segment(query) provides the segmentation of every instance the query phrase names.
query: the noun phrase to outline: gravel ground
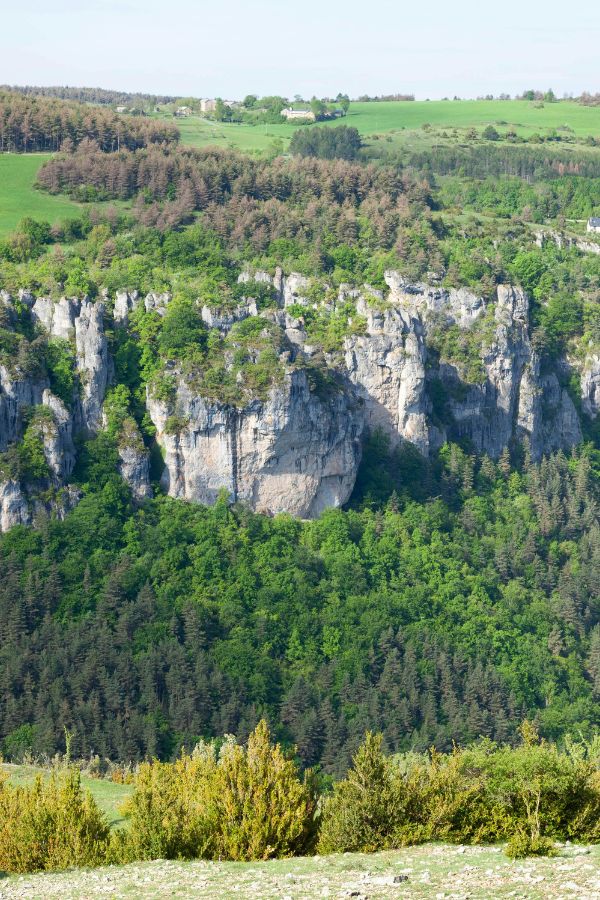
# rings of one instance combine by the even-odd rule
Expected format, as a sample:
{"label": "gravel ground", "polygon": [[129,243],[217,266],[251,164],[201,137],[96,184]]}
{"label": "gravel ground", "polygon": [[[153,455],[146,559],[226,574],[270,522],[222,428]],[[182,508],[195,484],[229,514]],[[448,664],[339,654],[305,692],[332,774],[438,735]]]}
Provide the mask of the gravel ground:
{"label": "gravel ground", "polygon": [[349,854],[244,864],[199,862],[187,863],[164,861],[28,876],[13,876],[0,881],[0,900],[16,898],[78,900],[101,898],[252,898],[259,900],[300,900],[325,897],[370,900],[376,898],[431,898],[435,900],[467,900],[505,898],[557,900],[600,900],[600,847],[566,846],[556,858],[510,862],[498,847],[489,848],[426,845],[404,850],[370,855]]}

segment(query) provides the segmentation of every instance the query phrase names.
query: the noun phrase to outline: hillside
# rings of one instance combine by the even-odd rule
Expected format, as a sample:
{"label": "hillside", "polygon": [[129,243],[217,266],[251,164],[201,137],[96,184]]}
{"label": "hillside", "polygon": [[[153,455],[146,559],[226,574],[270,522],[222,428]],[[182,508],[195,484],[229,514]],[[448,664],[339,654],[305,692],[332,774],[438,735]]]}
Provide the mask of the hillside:
{"label": "hillside", "polygon": [[[434,144],[455,143],[458,138],[464,140],[471,128],[480,133],[487,125],[495,126],[501,135],[513,130],[518,138],[527,139],[536,133],[542,136],[553,130],[564,139],[576,142],[600,135],[600,109],[566,101],[542,104],[529,101],[449,100],[445,101],[408,101],[352,102],[342,124],[357,128],[370,147],[381,137],[393,146],[385,149],[403,151],[430,147]],[[201,116],[192,116],[178,121],[183,143],[196,147],[214,145],[249,151],[266,151],[276,140],[286,146],[295,129],[315,127],[292,123],[254,125],[218,122]],[[325,123],[328,127],[338,127],[338,122]]]}
{"label": "hillside", "polygon": [[[598,147],[576,142],[596,127],[597,107],[486,101],[350,105],[364,133],[395,127],[399,113],[426,138],[405,164],[385,140],[364,147],[325,136],[306,153],[252,155],[216,148],[183,147],[170,123],[65,103],[61,152],[41,158],[36,197],[73,210],[62,222],[25,217],[0,244],[0,568],[2,749],[9,759],[53,753],[62,746],[64,726],[75,731],[74,753],[129,761],[155,754],[167,758],[202,737],[247,736],[263,714],[304,763],[339,777],[367,728],[382,731],[390,752],[466,743],[482,735],[513,743],[523,718],[535,718],[543,735],[561,742],[570,732],[593,736],[598,721],[598,420],[600,368],[599,243],[584,227],[600,208]],[[14,112],[7,140],[44,146],[58,139],[48,124],[62,101],[10,95],[3,102]],[[488,140],[480,133],[492,110],[527,132],[571,116],[564,140]],[[458,130],[442,148],[431,143],[424,110],[440,129],[447,110]],[[9,155],[0,164],[28,165],[34,157]],[[476,125],[480,132],[464,142],[461,130]],[[34,109],[38,130],[32,139],[27,124]]]}
{"label": "hillside", "polygon": [[[565,101],[542,104],[530,101],[474,100],[414,101],[352,102],[343,124],[357,128],[365,144],[365,153],[371,157],[410,158],[410,154],[429,152],[434,148],[485,147],[487,142],[481,137],[485,128],[491,125],[499,133],[501,146],[517,149],[522,141],[543,140],[549,149],[569,155],[586,146],[591,153],[589,141],[600,136],[600,107]],[[63,198],[53,199],[35,189],[35,176],[46,158],[41,155],[0,155],[0,174],[5,173],[0,179],[0,237],[12,231],[25,214],[47,219],[53,224],[66,215],[76,215],[77,209]],[[286,150],[295,131],[318,126],[289,123],[244,124],[221,122],[198,114],[175,121],[183,145],[194,147],[213,146],[260,154],[278,153]],[[89,96],[100,96],[98,103],[117,103],[119,97],[134,101],[136,95],[123,95],[89,89]],[[172,103],[156,116],[166,124],[173,124]],[[66,89],[62,92],[74,97],[87,96],[86,89]],[[60,96],[61,89],[47,89],[50,97]],[[340,120],[322,123],[327,127],[339,127]],[[174,98],[155,98],[139,95],[146,102]],[[24,96],[33,96],[42,89],[33,88]],[[507,142],[506,137],[510,131],[517,143]]]}

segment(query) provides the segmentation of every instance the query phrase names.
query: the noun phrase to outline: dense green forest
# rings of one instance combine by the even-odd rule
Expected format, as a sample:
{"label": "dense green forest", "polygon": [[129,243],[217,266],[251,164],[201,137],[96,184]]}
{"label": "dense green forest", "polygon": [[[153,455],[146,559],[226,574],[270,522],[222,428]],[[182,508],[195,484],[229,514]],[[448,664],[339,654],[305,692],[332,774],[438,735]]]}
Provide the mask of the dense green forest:
{"label": "dense green forest", "polygon": [[265,714],[283,740],[295,744],[304,764],[321,763],[326,772],[342,773],[367,728],[382,730],[389,750],[450,746],[483,735],[511,741],[526,713],[536,717],[544,734],[554,737],[599,725],[600,656],[598,458],[595,450],[568,459],[561,455],[533,467],[525,458],[517,471],[507,461],[476,463],[454,446],[430,469],[410,453],[384,467],[380,448],[366,454],[352,509],[325,513],[318,521],[302,523],[285,516],[266,518],[221,502],[211,509],[160,498],[135,511],[117,474],[109,439],[103,435],[89,445],[81,478],[87,494],[64,522],[46,521],[36,530],[17,527],[0,539],[1,712],[5,753],[50,752],[60,743],[63,725],[76,731],[72,752],[128,759],[157,754],[167,756],[200,737],[233,732],[245,736]]}

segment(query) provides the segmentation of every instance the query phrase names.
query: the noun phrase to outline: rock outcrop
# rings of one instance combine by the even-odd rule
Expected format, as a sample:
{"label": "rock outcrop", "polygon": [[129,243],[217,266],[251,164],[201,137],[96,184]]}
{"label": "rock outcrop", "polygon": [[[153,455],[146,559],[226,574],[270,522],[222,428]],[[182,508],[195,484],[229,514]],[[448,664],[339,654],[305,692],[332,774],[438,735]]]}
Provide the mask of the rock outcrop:
{"label": "rock outcrop", "polygon": [[597,353],[590,355],[585,359],[581,376],[581,388],[582,406],[587,415],[594,420],[600,410],[600,357]]}
{"label": "rock outcrop", "polygon": [[44,393],[48,386],[47,380],[26,375],[15,368],[10,368],[6,365],[0,365],[0,452],[5,452],[9,445],[21,437],[22,429],[22,413],[25,408],[41,404]]}
{"label": "rock outcrop", "polygon": [[[475,383],[463,380],[458,363],[446,360],[435,361],[428,351],[428,335],[433,330],[456,326],[466,330],[476,328],[487,307],[483,299],[463,289],[455,291],[420,284],[412,286],[396,273],[388,272],[385,276],[391,290],[383,304],[371,307],[359,298],[358,309],[367,319],[366,334],[347,338],[344,345],[347,376],[365,402],[367,425],[384,431],[394,444],[403,439],[427,454],[447,439],[466,441],[473,450],[497,458],[512,441],[528,439],[534,459],[558,447],[568,448],[581,441],[581,428],[574,404],[555,373],[542,373],[528,335],[529,305],[523,290],[500,284],[485,337],[480,335],[482,377]],[[446,392],[443,421],[434,415],[431,394],[434,381]]]}
{"label": "rock outcrop", "polygon": [[560,249],[577,248],[580,252],[600,255],[600,244],[595,241],[575,235],[572,235],[550,229],[538,229],[535,233],[535,242],[537,246],[542,247],[548,243],[553,243]]}
{"label": "rock outcrop", "polygon": [[[527,440],[534,458],[582,440],[582,421],[566,386],[575,367],[581,376],[581,407],[585,416],[596,417],[600,408],[600,357],[591,346],[576,358],[544,367],[531,344],[528,297],[515,286],[499,285],[495,297],[483,298],[466,289],[448,289],[435,284],[412,284],[396,272],[386,272],[387,291],[342,284],[337,294],[324,288],[321,301],[309,278],[277,270],[274,277],[265,272],[242,273],[239,282],[250,286],[234,308],[200,307],[203,323],[224,338],[239,321],[260,315],[276,325],[281,379],[239,405],[215,400],[215,386],[203,391],[202,375],[195,379],[171,362],[166,373],[175,388],[170,401],[156,399],[148,388],[147,406],[165,462],[161,485],[172,497],[212,504],[221,491],[257,511],[311,517],[347,501],[354,485],[361,454],[361,434],[379,429],[389,436],[392,447],[408,441],[426,456],[447,440],[459,440],[475,452],[497,457],[513,442]],[[69,343],[74,352],[76,383],[71,404],[52,393],[52,372],[4,357],[0,363],[0,452],[7,452],[34,422],[49,472],[40,488],[19,482],[7,456],[0,484],[0,529],[28,523],[52,510],[59,516],[77,501],[78,492],[68,485],[76,463],[76,436],[90,437],[109,425],[102,409],[107,391],[115,382],[106,329],[130,328],[133,309],[163,315],[171,299],[170,294],[118,292],[112,305],[107,295],[100,301],[64,297],[56,301],[22,292],[20,298],[38,332]],[[138,503],[152,495],[148,450],[133,419],[126,415],[117,436],[118,468]],[[314,318],[347,309],[353,309],[341,347],[323,354],[311,328]],[[19,320],[11,295],[0,291],[2,328],[17,330]],[[253,300],[250,282],[269,284],[274,291],[267,302]],[[325,369],[321,390],[311,389],[310,366]],[[237,349],[227,348],[222,361],[225,367],[232,365]]]}
{"label": "rock outcrop", "polygon": [[22,488],[19,482],[11,479],[0,482],[0,531],[4,532],[18,524],[26,525],[31,523],[31,514],[29,504],[25,496]]}
{"label": "rock outcrop", "polygon": [[425,454],[429,452],[432,442],[436,437],[428,420],[431,405],[426,392],[426,366],[427,354],[424,339],[424,327],[420,318],[413,316],[408,310],[391,307],[382,311],[370,309],[363,304],[359,308],[367,317],[367,329],[365,335],[355,335],[346,339],[344,347],[344,361],[349,380],[365,404],[366,423],[372,430],[379,429],[389,436],[393,445],[402,440],[409,441]]}
{"label": "rock outcrop", "polygon": [[148,410],[157,430],[157,439],[164,452],[165,465],[161,484],[171,496],[212,504],[224,489],[232,501],[243,501],[259,512],[274,513],[285,512],[304,518],[316,516],[326,507],[343,505],[352,491],[360,459],[360,439],[363,423],[361,406],[341,391],[333,391],[322,399],[310,390],[307,374],[300,369],[287,372],[282,384],[272,388],[266,400],[256,400],[242,408],[204,399],[181,377],[178,382],[176,400],[171,405],[148,397]]}
{"label": "rock outcrop", "polygon": [[46,389],[42,396],[42,403],[52,414],[52,419],[43,424],[43,432],[44,454],[49,467],[57,483],[61,484],[71,475],[75,462],[75,450],[72,437],[72,419],[69,412],[61,400]]}
{"label": "rock outcrop", "polygon": [[79,424],[90,432],[98,431],[101,420],[102,407],[110,373],[107,342],[104,330],[104,307],[102,303],[94,303],[84,300],[81,304],[79,314],[75,321],[75,338],[77,358],[76,363],[82,387],[78,412]]}
{"label": "rock outcrop", "polygon": [[149,456],[147,452],[136,446],[126,445],[118,448],[119,460],[119,473],[130,487],[135,501],[140,502],[152,496],[152,491],[150,483],[150,477]]}

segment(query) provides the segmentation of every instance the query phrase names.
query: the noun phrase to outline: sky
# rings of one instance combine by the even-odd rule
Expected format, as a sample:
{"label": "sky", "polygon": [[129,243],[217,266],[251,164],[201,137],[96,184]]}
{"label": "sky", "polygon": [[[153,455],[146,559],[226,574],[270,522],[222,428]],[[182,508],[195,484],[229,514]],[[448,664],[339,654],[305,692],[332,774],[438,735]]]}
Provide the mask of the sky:
{"label": "sky", "polygon": [[0,83],[15,84],[90,86],[182,96],[218,96],[236,100],[250,93],[332,97],[340,91],[354,97],[363,94],[413,93],[419,99],[521,92],[527,88],[552,89],[558,94],[600,91],[600,3],[596,0],[577,0],[571,5],[558,0],[360,0],[100,0],[0,0]]}

